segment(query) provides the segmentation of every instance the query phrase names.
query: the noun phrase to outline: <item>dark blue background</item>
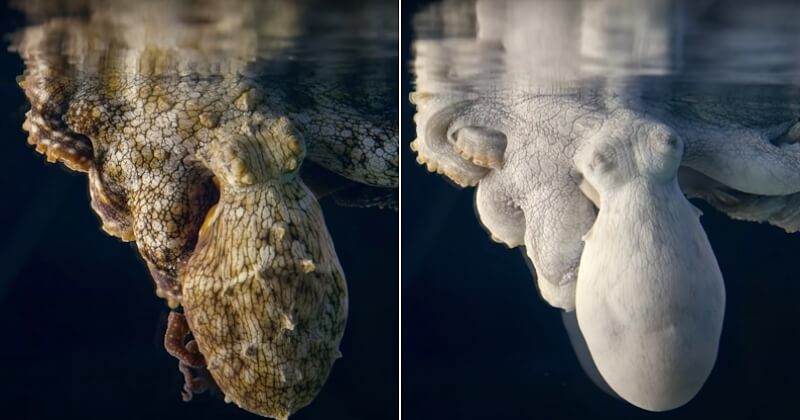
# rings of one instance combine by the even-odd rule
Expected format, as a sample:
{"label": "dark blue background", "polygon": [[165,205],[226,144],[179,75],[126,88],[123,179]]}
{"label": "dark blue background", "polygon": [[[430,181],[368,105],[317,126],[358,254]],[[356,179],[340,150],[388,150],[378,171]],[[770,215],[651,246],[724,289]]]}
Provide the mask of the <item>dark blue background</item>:
{"label": "dark blue background", "polygon": [[[168,308],[153,293],[152,281],[133,247],[103,233],[90,207],[86,176],[49,163],[28,145],[21,127],[28,105],[14,78],[24,70],[16,53],[0,53],[0,174],[4,190],[0,207],[0,420],[83,419],[230,419],[259,418],[211,396],[199,395],[190,403],[182,403],[180,393],[183,381],[175,360],[163,350],[162,342]],[[398,395],[398,213],[371,209],[341,208],[323,199],[322,207],[348,282],[350,295],[349,320],[341,348],[344,357],[336,363],[325,387],[310,406],[300,411],[293,419],[397,419]],[[19,15],[6,11],[2,16],[2,34],[25,23]]]}
{"label": "dark blue background", "polygon": [[490,240],[473,211],[473,189],[456,189],[441,176],[428,173],[416,163],[408,145],[417,132],[411,119],[414,109],[406,100],[411,87],[409,45],[413,37],[410,19],[420,2],[403,0],[403,49],[402,162],[403,189],[402,214],[402,417],[415,420],[440,419],[800,419],[799,321],[800,317],[800,234],[789,235],[774,227],[731,220],[701,203],[696,203],[705,213],[701,220],[722,269],[727,291],[727,307],[719,354],[715,368],[701,392],[688,405],[667,413],[648,413],[607,395],[594,386],[582,371],[571,348],[558,311],[548,306],[539,296],[533,278],[520,250],[510,250]]}

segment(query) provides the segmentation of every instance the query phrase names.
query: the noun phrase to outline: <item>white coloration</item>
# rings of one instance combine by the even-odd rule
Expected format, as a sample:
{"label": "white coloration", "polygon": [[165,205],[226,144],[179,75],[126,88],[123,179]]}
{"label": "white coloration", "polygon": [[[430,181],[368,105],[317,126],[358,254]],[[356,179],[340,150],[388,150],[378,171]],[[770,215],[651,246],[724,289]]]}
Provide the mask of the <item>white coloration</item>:
{"label": "white coloration", "polygon": [[613,397],[619,399],[619,397],[609,386],[604,380],[592,358],[584,338],[579,329],[576,312],[572,311],[570,312],[561,312],[561,317],[571,345],[582,368],[591,381],[600,389],[604,392]]}
{"label": "white coloration", "polygon": [[[709,8],[710,2],[610,0],[574,1],[478,0],[471,9],[465,2],[445,2],[416,17],[421,30],[434,25],[439,32],[414,42],[416,90],[410,97],[416,108],[417,139],[411,144],[419,162],[463,187],[476,186],[475,210],[492,239],[509,247],[524,246],[542,298],[553,307],[576,312],[590,352],[603,379],[625,400],[648,410],[665,410],[685,404],[700,388],[714,366],[725,303],[721,274],[695,210],[683,194],[700,199],[736,219],[770,223],[789,232],[800,231],[800,110],[796,95],[768,97],[768,84],[794,83],[797,72],[797,32],[787,32],[799,18],[759,4]],[[694,81],[760,83],[758,93],[702,90]],[[752,54],[753,45],[743,47],[741,41],[751,39],[787,40],[772,47],[769,61]],[[708,73],[707,64],[719,60],[731,63]],[[762,24],[751,18],[757,12],[765,13]],[[672,73],[677,80],[652,77]]]}
{"label": "white coloration", "polygon": [[611,120],[576,156],[576,166],[598,194],[600,205],[598,216],[585,240],[577,281],[576,304],[578,323],[598,370],[611,388],[624,399],[641,408],[653,411],[674,409],[688,402],[700,389],[710,373],[715,361],[722,327],[725,299],[722,277],[712,250],[699,221],[699,211],[690,204],[678,187],[677,172],[683,149],[682,142],[669,130],[657,123],[623,118]]}

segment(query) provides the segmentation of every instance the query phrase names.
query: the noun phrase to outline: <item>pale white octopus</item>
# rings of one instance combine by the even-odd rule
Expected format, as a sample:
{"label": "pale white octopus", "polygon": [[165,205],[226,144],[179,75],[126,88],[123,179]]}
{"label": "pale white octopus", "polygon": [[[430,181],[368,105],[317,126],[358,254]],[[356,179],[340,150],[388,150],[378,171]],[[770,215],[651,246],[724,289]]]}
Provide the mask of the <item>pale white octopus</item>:
{"label": "pale white octopus", "polygon": [[[711,2],[690,5],[679,1],[448,1],[426,10],[417,20],[421,38],[414,43],[417,90],[410,98],[416,106],[417,139],[412,143],[419,162],[462,186],[476,186],[475,204],[480,220],[493,239],[510,247],[523,246],[535,269],[538,289],[548,304],[574,312],[594,364],[613,392],[636,406],[657,412],[685,405],[698,392],[711,371],[716,358],[725,307],[725,294],[721,273],[696,211],[685,196],[701,198],[734,218],[768,222],[793,233],[800,229],[800,105],[792,94],[722,96],[712,88],[705,91],[670,75],[702,76],[706,69],[684,62],[688,40],[699,31],[695,19]],[[736,62],[736,55],[727,50],[722,59],[739,64],[720,77],[751,84],[764,82],[757,63]],[[733,41],[744,37],[712,30],[704,36],[735,52]],[[800,46],[791,43],[772,59],[790,67]],[[766,44],[779,43],[759,32]],[[748,14],[748,8],[729,13]]]}

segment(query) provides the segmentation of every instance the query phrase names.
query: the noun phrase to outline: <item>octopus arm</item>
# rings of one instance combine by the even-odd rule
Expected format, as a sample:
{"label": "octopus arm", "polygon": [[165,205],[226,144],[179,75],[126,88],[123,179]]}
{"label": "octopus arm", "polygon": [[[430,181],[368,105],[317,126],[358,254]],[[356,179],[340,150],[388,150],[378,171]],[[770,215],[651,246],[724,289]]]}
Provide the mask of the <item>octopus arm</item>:
{"label": "octopus arm", "polygon": [[595,218],[595,210],[591,201],[567,178],[563,183],[544,185],[526,197],[526,202],[522,205],[525,217],[525,243],[527,255],[535,268],[539,290],[543,298],[553,306],[569,311],[575,309],[575,291],[579,263],[583,246],[582,237],[590,229]]}
{"label": "octopus arm", "polygon": [[522,209],[514,203],[513,199],[502,183],[502,177],[490,175],[479,183],[475,196],[475,207],[482,224],[495,242],[503,243],[511,249],[524,244],[525,228],[525,218]]}
{"label": "octopus arm", "polygon": [[469,153],[465,158],[465,150],[475,142],[466,139],[474,136],[476,130],[459,130],[452,122],[468,114],[473,102],[468,100],[442,105],[441,99],[430,95],[415,93],[411,100],[418,106],[419,113],[414,117],[417,124],[418,137],[410,146],[417,154],[417,161],[425,165],[429,171],[443,174],[460,186],[475,186],[491,169],[487,166],[482,166],[471,161]]}
{"label": "octopus arm", "polygon": [[[687,146],[682,165],[689,167],[738,191],[759,195],[786,195],[800,192],[800,129],[795,128],[799,123],[794,120],[766,130],[740,129],[716,129],[694,128],[686,131]],[[787,135],[795,138],[786,139]]]}
{"label": "octopus arm", "polygon": [[379,187],[397,187],[399,173],[397,119],[397,114],[388,114],[369,118],[357,110],[339,101],[322,96],[315,98],[314,106],[290,114],[294,123],[307,141],[309,159],[325,168],[353,181]]}
{"label": "octopus arm", "polygon": [[215,187],[207,171],[176,166],[169,170],[162,170],[166,165],[161,161],[159,170],[144,175],[149,182],[139,184],[128,192],[128,207],[131,211],[133,232],[139,253],[143,257],[156,284],[157,295],[167,299],[171,307],[176,306],[180,298],[180,288],[177,277],[179,265],[189,257],[195,245],[197,234],[207,210],[211,207],[216,197]]}
{"label": "octopus arm", "polygon": [[765,222],[782,229],[789,233],[800,231],[800,193],[773,196],[750,194],[735,190],[698,172],[688,168],[681,168],[679,179],[683,191],[688,197],[702,199],[718,210],[737,220],[760,222]]}

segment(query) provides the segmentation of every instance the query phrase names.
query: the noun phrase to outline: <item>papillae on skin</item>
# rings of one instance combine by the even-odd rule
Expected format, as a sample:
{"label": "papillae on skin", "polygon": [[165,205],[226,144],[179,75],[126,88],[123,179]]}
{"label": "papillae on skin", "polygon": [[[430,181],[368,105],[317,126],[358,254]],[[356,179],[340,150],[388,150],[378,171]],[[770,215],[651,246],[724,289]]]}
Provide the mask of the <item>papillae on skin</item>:
{"label": "papillae on skin", "polygon": [[[268,85],[260,77],[255,57],[264,58],[257,40],[264,36],[291,38],[297,35],[301,10],[291,2],[240,2],[234,7],[217,3],[210,22],[180,17],[181,9],[150,4],[131,8],[115,2],[93,2],[90,18],[51,18],[18,34],[16,46],[27,67],[19,82],[31,104],[24,126],[30,143],[50,160],[88,174],[92,208],[101,218],[104,231],[125,241],[134,241],[155,280],[158,295],[166,299],[171,307],[181,307],[210,374],[229,402],[263,416],[285,418],[311,401],[320,389],[337,357],[347,315],[347,286],[317,200],[297,174],[305,158],[351,181],[389,189],[397,186],[397,153],[396,118],[367,118],[348,104],[347,93],[322,80],[307,80],[303,86]],[[307,96],[302,105],[294,105],[290,96],[300,90]],[[44,12],[33,8],[28,12],[35,17]]]}

